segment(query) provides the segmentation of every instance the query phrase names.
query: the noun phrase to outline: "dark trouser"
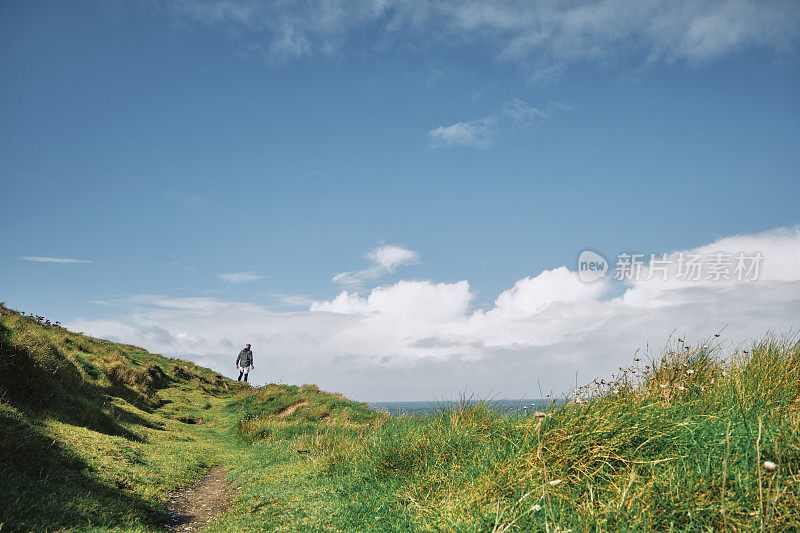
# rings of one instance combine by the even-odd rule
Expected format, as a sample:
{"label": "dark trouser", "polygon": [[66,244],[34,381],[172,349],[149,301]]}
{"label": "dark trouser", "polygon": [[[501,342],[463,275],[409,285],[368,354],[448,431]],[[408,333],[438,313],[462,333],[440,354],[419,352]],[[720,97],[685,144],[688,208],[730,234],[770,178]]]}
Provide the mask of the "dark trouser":
{"label": "dark trouser", "polygon": [[244,376],[244,381],[247,382],[248,380],[248,373],[245,373],[244,370],[241,370],[238,379],[237,377],[237,381],[241,381],[243,376]]}

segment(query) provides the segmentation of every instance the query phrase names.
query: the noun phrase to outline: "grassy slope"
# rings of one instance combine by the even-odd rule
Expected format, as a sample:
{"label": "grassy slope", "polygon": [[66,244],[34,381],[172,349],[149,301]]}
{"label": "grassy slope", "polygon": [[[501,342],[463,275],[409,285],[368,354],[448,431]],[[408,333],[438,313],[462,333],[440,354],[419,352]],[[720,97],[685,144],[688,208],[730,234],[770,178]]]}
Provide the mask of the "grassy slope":
{"label": "grassy slope", "polygon": [[[198,477],[210,464],[222,464],[240,490],[231,512],[208,528],[212,531],[264,530],[385,531],[398,530],[489,531],[553,530],[555,525],[577,531],[670,529],[704,531],[714,529],[792,531],[800,529],[800,349],[797,343],[766,341],[720,360],[705,348],[689,349],[681,344],[658,361],[625,369],[611,387],[593,386],[580,391],[587,400],[555,409],[542,417],[501,416],[482,406],[461,408],[433,417],[390,418],[342,397],[318,391],[315,386],[249,389],[193,364],[150,354],[139,348],[92,339],[3,309],[0,324],[0,518],[4,530],[122,529],[151,531],[164,521],[163,503],[167,492]],[[774,474],[759,466],[766,459],[779,464]]]}
{"label": "grassy slope", "polygon": [[[228,398],[243,387],[228,383],[215,373],[188,362],[164,358],[138,348],[86,337],[0,307],[0,472],[3,482],[0,491],[0,523],[4,523],[3,530],[53,530],[107,526],[149,530],[165,520],[163,503],[166,493],[197,478],[214,459],[210,437],[222,420],[219,414]],[[179,420],[204,418],[204,424],[187,424]]]}
{"label": "grassy slope", "polygon": [[[723,360],[706,347],[691,348],[680,343],[657,361],[636,361],[613,378],[611,385],[595,384],[578,391],[578,401],[536,416],[500,416],[484,405],[468,406],[432,417],[374,418],[359,426],[319,425],[291,431],[279,426],[264,432],[276,420],[244,421],[239,428],[248,440],[265,437],[258,446],[269,460],[258,468],[238,474],[249,492],[240,509],[252,512],[242,524],[290,530],[330,530],[555,531],[555,526],[576,531],[665,530],[691,531],[740,530],[800,531],[800,344],[768,339],[745,351],[730,354]],[[761,466],[766,459],[779,465],[773,473]],[[291,452],[308,448],[309,455]]]}
{"label": "grassy slope", "polygon": [[[197,479],[213,464],[221,464],[234,473],[272,462],[272,450],[248,444],[254,439],[243,438],[238,431],[247,413],[262,413],[246,421],[269,425],[282,431],[275,439],[309,431],[314,424],[352,424],[376,416],[366,406],[337,395],[320,392],[314,387],[275,386],[256,390],[187,361],[151,354],[138,347],[109,342],[74,333],[37,317],[27,316],[0,306],[0,510],[0,531],[120,530],[135,531],[160,530],[166,519],[164,504],[168,493]],[[261,495],[241,497],[237,507],[248,510],[262,499]],[[254,436],[258,440],[267,435],[263,426]],[[284,408],[303,402],[291,414]]]}

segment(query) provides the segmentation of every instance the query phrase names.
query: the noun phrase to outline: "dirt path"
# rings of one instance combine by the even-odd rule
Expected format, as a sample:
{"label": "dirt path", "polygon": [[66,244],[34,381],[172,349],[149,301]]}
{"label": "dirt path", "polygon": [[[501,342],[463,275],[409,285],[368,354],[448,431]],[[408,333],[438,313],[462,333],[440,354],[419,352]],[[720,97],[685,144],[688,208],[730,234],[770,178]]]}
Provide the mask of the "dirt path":
{"label": "dirt path", "polygon": [[295,412],[299,408],[308,405],[308,401],[303,400],[296,403],[286,408],[278,414],[278,418],[285,418]]}
{"label": "dirt path", "polygon": [[219,466],[215,466],[200,480],[194,484],[171,494],[167,507],[171,518],[166,526],[173,531],[197,531],[229,509],[235,495],[228,485],[223,468]]}

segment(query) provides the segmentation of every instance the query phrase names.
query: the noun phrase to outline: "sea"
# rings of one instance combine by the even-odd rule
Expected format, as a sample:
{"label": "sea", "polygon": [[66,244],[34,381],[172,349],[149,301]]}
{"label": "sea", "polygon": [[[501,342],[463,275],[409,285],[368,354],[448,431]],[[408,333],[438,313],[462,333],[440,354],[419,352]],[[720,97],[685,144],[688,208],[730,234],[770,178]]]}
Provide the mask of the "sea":
{"label": "sea", "polygon": [[[474,405],[479,402],[474,400],[461,401],[445,400],[434,400],[430,401],[410,401],[388,402],[367,402],[372,409],[385,411],[394,416],[411,415],[428,415],[450,410],[464,404]],[[543,399],[494,399],[484,401],[490,408],[502,414],[523,415],[537,411],[544,411],[552,401]]]}

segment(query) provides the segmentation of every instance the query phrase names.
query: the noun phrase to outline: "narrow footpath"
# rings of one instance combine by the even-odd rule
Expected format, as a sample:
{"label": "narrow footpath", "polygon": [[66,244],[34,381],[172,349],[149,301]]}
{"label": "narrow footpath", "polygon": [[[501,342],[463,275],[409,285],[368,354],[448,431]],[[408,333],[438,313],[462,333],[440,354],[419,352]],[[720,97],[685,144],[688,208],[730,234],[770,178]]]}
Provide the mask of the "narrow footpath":
{"label": "narrow footpath", "polygon": [[230,489],[223,468],[219,466],[215,466],[201,479],[191,486],[172,493],[167,506],[170,516],[167,528],[173,531],[195,531],[199,530],[228,510],[235,496],[235,491]]}

